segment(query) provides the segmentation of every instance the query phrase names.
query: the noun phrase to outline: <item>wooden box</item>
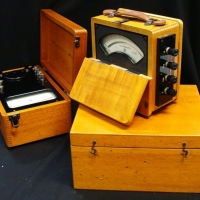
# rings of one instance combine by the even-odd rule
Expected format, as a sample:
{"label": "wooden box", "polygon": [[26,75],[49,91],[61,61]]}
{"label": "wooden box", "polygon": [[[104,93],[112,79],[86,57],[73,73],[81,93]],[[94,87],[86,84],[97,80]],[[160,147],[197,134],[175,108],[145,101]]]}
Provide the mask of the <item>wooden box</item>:
{"label": "wooden box", "polygon": [[[140,12],[148,18],[155,19],[159,21],[165,21],[165,24],[157,26],[153,24],[147,25],[144,21],[138,20],[138,18],[131,19],[125,15],[110,17],[103,15],[96,16],[91,18],[92,42],[92,50],[93,58],[99,59],[106,63],[114,64],[126,68],[130,71],[139,74],[143,74],[152,78],[149,82],[138,107],[137,112],[145,116],[150,116],[152,112],[169,103],[178,99],[180,81],[180,77],[182,53],[183,24],[181,20],[164,16],[154,14],[144,13]],[[117,10],[117,14],[124,13],[135,13],[131,10],[121,8]]]}
{"label": "wooden box", "polygon": [[200,128],[199,124],[200,116],[200,97],[196,86],[192,85],[180,85],[180,96],[178,100],[168,105],[153,113],[148,119],[136,114],[130,126],[125,126],[81,104],[78,110],[70,132],[72,165],[74,188],[79,189],[110,190],[135,191],[181,192],[187,192],[200,193],[200,173],[199,169],[200,157]]}
{"label": "wooden box", "polygon": [[40,54],[41,64],[34,66],[24,66],[20,68],[12,69],[2,69],[0,81],[1,85],[0,120],[0,128],[6,143],[8,147],[12,147],[62,134],[67,133],[70,131],[72,121],[71,112],[71,101],[68,95],[70,91],[80,67],[83,60],[86,55],[87,41],[87,32],[85,29],[55,12],[49,9],[45,9],[40,11]]}

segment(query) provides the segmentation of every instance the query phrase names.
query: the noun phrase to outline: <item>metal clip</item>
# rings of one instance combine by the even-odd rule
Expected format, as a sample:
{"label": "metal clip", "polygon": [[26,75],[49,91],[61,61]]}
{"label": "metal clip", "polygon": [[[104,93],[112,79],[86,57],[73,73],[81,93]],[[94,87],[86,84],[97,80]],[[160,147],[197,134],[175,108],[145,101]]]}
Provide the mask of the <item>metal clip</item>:
{"label": "metal clip", "polygon": [[18,128],[19,126],[19,121],[18,123],[20,116],[19,114],[15,114],[10,116],[9,117],[10,122],[11,120],[12,125],[14,128]]}
{"label": "metal clip", "polygon": [[114,12],[111,12],[106,16],[110,18],[115,17],[115,15],[116,11],[112,11]]}
{"label": "metal clip", "polygon": [[182,153],[181,153],[185,158],[188,154],[188,151],[186,149],[185,151],[186,145],[185,141],[183,144],[182,142],[183,150],[182,148]]}
{"label": "metal clip", "polygon": [[97,150],[95,149],[94,148],[96,144],[96,141],[94,141],[93,140],[92,145],[90,152],[91,154],[96,155],[97,154]]}
{"label": "metal clip", "polygon": [[157,19],[155,19],[151,18],[147,20],[144,24],[145,25],[150,25],[155,21],[157,21]]}
{"label": "metal clip", "polygon": [[80,37],[78,36],[76,36],[74,43],[75,43],[75,47],[78,48],[80,45]]}

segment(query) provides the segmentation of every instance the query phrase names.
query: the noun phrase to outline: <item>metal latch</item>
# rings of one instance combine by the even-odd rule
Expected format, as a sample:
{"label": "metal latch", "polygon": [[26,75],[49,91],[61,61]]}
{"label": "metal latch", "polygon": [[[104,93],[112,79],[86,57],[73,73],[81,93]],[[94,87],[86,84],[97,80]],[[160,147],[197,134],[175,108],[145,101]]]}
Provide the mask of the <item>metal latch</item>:
{"label": "metal latch", "polygon": [[180,153],[184,156],[182,157],[187,157],[188,153],[188,151],[186,149],[186,143],[184,141],[182,144],[183,149],[182,147],[182,153]]}
{"label": "metal latch", "polygon": [[74,43],[75,43],[75,47],[78,48],[80,45],[80,37],[78,36],[76,36]]}
{"label": "metal latch", "polygon": [[145,25],[150,25],[155,21],[157,21],[157,19],[155,19],[151,18],[147,20],[144,24]]}
{"label": "metal latch", "polygon": [[95,149],[96,141],[94,141],[92,142],[92,146],[90,152],[90,153],[94,155],[97,155],[97,150]]}
{"label": "metal latch", "polygon": [[19,126],[19,121],[20,115],[19,114],[15,114],[10,116],[9,117],[10,122],[11,120],[12,125],[14,128],[18,128]]}

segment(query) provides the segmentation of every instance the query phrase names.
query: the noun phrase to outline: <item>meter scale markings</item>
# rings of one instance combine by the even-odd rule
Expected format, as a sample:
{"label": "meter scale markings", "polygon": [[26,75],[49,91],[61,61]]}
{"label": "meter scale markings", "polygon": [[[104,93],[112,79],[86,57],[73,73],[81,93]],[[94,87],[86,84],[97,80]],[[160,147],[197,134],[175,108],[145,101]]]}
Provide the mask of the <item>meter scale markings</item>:
{"label": "meter scale markings", "polygon": [[124,55],[125,56],[134,64],[138,63],[144,56],[144,55],[140,48],[131,40],[126,37],[119,34],[111,34],[104,36],[100,41],[100,45],[104,52],[107,56],[111,55],[113,53],[119,53]]}
{"label": "meter scale markings", "polygon": [[7,97],[6,100],[5,98],[7,104],[9,108],[15,108],[29,105],[37,103],[39,103],[47,101],[56,99],[56,96],[54,92],[50,89],[43,89],[45,90],[33,91],[35,92],[26,93],[14,96]]}

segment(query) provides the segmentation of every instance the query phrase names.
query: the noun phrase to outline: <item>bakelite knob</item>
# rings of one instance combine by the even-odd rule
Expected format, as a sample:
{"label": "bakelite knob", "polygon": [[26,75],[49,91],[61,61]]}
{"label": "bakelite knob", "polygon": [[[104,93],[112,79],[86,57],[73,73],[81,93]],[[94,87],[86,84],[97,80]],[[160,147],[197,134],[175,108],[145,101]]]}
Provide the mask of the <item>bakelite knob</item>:
{"label": "bakelite knob", "polygon": [[164,47],[164,51],[162,51],[166,54],[172,55],[173,56],[177,56],[178,54],[178,49],[169,47]]}
{"label": "bakelite knob", "polygon": [[176,62],[171,61],[167,61],[163,59],[161,59],[160,64],[160,65],[170,69],[175,70],[177,69],[178,65]]}
{"label": "bakelite knob", "polygon": [[173,75],[166,75],[165,78],[165,80],[169,82],[174,84],[175,83],[177,82],[177,77]]}
{"label": "bakelite knob", "polygon": [[165,75],[163,76],[162,74],[162,81],[165,82],[165,81],[173,84],[177,82],[177,77],[173,75]]}
{"label": "bakelite knob", "polygon": [[167,87],[164,89],[164,93],[169,95],[173,97],[176,96],[177,92],[178,91],[172,88]]}

